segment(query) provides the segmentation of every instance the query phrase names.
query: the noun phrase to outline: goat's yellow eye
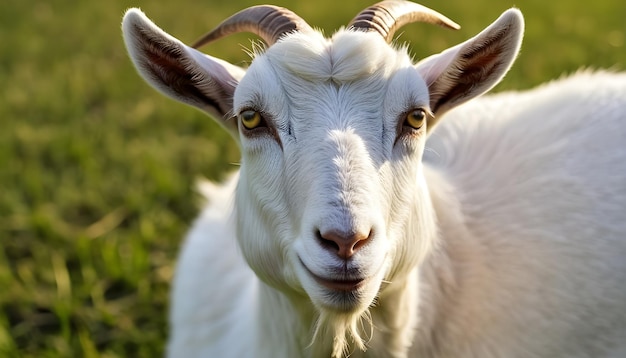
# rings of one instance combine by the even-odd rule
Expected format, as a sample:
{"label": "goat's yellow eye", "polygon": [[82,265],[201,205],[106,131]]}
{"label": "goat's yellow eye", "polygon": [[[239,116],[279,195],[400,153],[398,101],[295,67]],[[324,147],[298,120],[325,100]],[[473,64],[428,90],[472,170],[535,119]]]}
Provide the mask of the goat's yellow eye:
{"label": "goat's yellow eye", "polygon": [[263,121],[260,113],[256,111],[252,110],[244,110],[239,116],[241,122],[243,126],[247,129],[252,129],[256,128],[261,125]]}
{"label": "goat's yellow eye", "polygon": [[422,109],[415,109],[407,113],[404,123],[404,124],[415,129],[418,129],[422,127],[426,119],[426,112]]}

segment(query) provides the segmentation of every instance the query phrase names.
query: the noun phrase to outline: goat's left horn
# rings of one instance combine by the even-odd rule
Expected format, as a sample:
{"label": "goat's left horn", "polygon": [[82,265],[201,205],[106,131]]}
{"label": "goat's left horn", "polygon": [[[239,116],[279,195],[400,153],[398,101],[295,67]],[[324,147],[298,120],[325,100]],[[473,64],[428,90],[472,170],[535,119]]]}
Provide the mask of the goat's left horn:
{"label": "goat's left horn", "polygon": [[398,29],[407,24],[415,22],[424,22],[438,25],[452,29],[459,29],[460,26],[440,13],[421,5],[408,1],[386,0],[373,5],[360,12],[350,23],[348,27],[359,30],[368,31],[376,31],[389,43]]}
{"label": "goat's left horn", "polygon": [[304,20],[293,12],[285,8],[271,5],[259,5],[244,9],[225,20],[213,30],[205,35],[194,43],[192,47],[197,48],[228,35],[241,32],[248,32],[253,33],[259,36],[270,46],[276,42],[284,34],[295,31],[308,31],[312,29]]}

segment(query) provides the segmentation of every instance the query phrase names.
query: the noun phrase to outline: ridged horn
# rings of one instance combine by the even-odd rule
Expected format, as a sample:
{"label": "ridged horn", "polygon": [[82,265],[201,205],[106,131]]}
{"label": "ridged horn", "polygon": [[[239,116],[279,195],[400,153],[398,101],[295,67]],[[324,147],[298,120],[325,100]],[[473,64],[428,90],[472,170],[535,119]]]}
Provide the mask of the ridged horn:
{"label": "ridged horn", "polygon": [[285,8],[271,5],[260,5],[247,8],[238,12],[225,20],[213,30],[203,36],[191,46],[197,48],[216,40],[234,33],[245,32],[253,33],[259,36],[270,46],[276,42],[281,36],[287,33],[295,31],[308,31],[312,29],[304,20],[293,12]]}
{"label": "ridged horn", "polygon": [[438,25],[452,29],[459,29],[460,26],[440,13],[419,4],[407,1],[389,0],[385,0],[373,5],[360,12],[350,23],[348,27],[351,28],[364,31],[376,31],[389,43],[398,29],[407,24],[415,22],[424,22]]}

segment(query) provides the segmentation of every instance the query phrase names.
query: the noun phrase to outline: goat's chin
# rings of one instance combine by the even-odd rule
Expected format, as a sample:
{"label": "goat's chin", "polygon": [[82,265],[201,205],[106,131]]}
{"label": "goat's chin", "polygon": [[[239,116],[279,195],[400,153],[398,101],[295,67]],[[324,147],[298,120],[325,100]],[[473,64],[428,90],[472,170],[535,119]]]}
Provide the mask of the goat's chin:
{"label": "goat's chin", "polygon": [[316,274],[309,269],[303,260],[298,257],[295,267],[295,272],[299,282],[315,307],[318,314],[315,331],[311,345],[313,356],[329,356],[328,349],[332,347],[331,357],[337,357],[348,356],[351,352],[357,349],[365,351],[367,342],[372,337],[373,327],[369,308],[374,304],[384,277],[385,265],[372,262],[368,266],[369,270],[356,267],[347,274],[336,274],[336,270],[330,269],[321,271],[325,273]]}
{"label": "goat's chin", "polygon": [[359,314],[368,309],[372,304],[376,297],[380,283],[374,282],[374,278],[370,278],[361,283],[359,286],[348,290],[338,289],[319,284],[313,289],[308,290],[311,298],[315,306],[319,309],[330,313],[341,314]]}

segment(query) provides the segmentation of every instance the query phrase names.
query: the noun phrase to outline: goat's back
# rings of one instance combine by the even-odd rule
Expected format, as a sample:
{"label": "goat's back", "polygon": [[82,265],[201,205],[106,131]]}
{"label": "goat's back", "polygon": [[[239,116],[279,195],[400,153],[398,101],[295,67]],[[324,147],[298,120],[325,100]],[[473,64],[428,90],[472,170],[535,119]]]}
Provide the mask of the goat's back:
{"label": "goat's back", "polygon": [[[488,217],[489,221],[500,215],[510,215],[509,205],[523,212],[526,205],[532,206],[532,211],[550,211],[550,216],[533,224],[547,227],[547,222],[554,222],[561,232],[574,233],[563,230],[563,225],[573,214],[583,213],[587,221],[594,217],[594,224],[611,226],[621,233],[626,227],[623,209],[626,204],[626,114],[626,74],[583,72],[569,78],[551,83],[530,91],[504,93],[480,98],[454,110],[444,119],[427,144],[430,149],[426,160],[431,166],[439,169],[452,183],[467,215],[472,218]],[[520,222],[524,227],[533,226],[532,222]]]}
{"label": "goat's back", "polygon": [[[527,92],[498,94],[478,99],[451,112],[426,145],[431,148],[427,160],[451,184],[460,220],[446,220],[447,203],[434,202],[439,211],[443,244],[459,280],[453,293],[439,305],[439,312],[445,312],[445,320],[437,322],[433,336],[446,341],[447,347],[437,352],[436,356],[467,356],[468,351],[481,352],[482,356],[542,356],[597,357],[614,356],[626,339],[626,74],[584,72]],[[436,190],[438,183],[429,182]]]}

